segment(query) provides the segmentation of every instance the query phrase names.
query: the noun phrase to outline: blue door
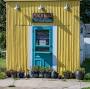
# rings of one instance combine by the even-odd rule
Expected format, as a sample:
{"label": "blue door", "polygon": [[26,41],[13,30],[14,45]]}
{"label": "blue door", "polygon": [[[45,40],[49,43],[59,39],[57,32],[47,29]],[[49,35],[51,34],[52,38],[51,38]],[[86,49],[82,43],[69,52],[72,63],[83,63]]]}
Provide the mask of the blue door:
{"label": "blue door", "polygon": [[35,66],[48,67],[52,67],[52,26],[33,26],[33,32],[32,30],[33,34],[33,41],[32,39],[33,43],[32,41],[33,47],[32,49],[33,53],[33,60],[32,61],[33,65],[31,66]]}

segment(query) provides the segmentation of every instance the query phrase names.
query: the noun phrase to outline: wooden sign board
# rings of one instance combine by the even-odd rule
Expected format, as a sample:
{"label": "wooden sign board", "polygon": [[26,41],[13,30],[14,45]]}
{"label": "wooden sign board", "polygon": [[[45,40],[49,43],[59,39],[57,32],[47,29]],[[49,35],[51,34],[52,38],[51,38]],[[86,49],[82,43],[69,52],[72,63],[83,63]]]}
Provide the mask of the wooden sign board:
{"label": "wooden sign board", "polygon": [[53,13],[33,13],[32,18],[32,22],[39,23],[52,23],[53,21]]}

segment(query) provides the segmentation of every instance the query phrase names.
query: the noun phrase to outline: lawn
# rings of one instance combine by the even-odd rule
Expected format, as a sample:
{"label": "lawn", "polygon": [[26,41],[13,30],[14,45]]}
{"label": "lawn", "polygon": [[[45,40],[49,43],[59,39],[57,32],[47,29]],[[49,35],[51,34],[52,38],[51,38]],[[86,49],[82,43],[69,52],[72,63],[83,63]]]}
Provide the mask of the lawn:
{"label": "lawn", "polygon": [[84,82],[90,82],[90,80],[84,80],[86,79],[82,80]]}
{"label": "lawn", "polygon": [[5,68],[6,66],[6,60],[2,58],[0,58],[0,68]]}
{"label": "lawn", "polygon": [[90,89],[90,87],[86,87],[88,88],[81,88],[84,89]]}

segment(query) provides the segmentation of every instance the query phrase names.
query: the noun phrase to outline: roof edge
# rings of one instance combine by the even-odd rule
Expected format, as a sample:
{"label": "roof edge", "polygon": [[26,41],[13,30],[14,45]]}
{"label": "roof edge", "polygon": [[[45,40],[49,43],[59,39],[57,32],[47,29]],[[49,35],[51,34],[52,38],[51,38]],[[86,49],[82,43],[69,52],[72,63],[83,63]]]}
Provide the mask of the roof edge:
{"label": "roof edge", "polygon": [[[60,1],[68,1],[66,0],[3,0],[6,2],[10,1],[8,2],[12,1],[10,2],[19,1],[17,2],[26,1],[33,1],[31,2],[40,1],[44,1],[42,2],[47,1],[57,1],[55,2]],[[81,1],[79,0],[67,0],[70,1]]]}

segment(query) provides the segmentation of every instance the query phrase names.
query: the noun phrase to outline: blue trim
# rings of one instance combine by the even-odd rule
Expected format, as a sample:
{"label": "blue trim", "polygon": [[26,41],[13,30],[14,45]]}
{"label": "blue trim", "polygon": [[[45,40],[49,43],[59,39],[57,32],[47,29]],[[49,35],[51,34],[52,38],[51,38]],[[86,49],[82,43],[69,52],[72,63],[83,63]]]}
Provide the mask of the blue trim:
{"label": "blue trim", "polygon": [[[53,67],[52,66],[52,60],[53,46],[53,26],[32,26],[32,31],[33,29],[32,33],[33,31],[32,35],[33,33],[32,38],[32,46],[33,44],[32,49],[32,66],[40,65],[41,66],[46,66],[44,65],[49,66]],[[49,45],[41,46],[42,45],[37,45],[35,44],[36,40],[35,33],[36,35],[36,30],[49,30]],[[44,52],[46,51],[43,52],[42,50],[42,52],[40,51],[35,51],[35,47],[49,47],[49,51]],[[45,63],[46,61],[45,60],[47,59],[41,59],[44,58],[50,59],[51,60],[47,60],[49,64]],[[39,55],[41,56],[38,56]],[[46,56],[47,56],[48,57],[46,57]],[[37,62],[37,60],[38,60],[38,61]]]}

